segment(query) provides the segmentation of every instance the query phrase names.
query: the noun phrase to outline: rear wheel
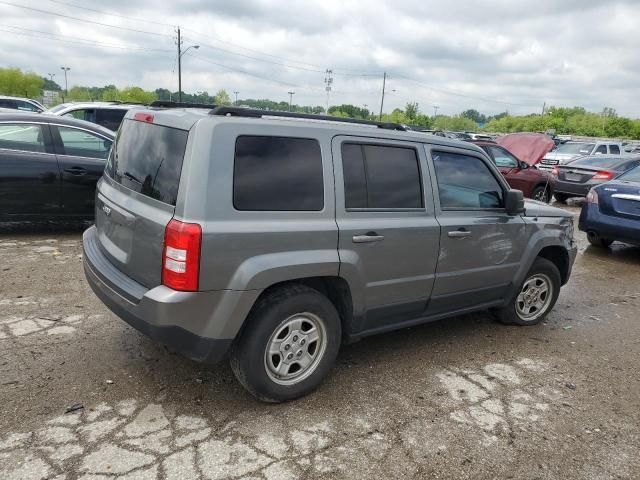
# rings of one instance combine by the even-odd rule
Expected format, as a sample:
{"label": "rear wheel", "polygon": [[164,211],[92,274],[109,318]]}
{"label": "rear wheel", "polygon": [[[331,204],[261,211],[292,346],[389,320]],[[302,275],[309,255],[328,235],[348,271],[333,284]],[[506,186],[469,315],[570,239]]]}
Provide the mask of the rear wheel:
{"label": "rear wheel", "polygon": [[551,199],[551,194],[546,185],[539,185],[533,190],[532,194],[532,198],[545,203],[549,203]]}
{"label": "rear wheel", "polygon": [[561,277],[558,269],[555,264],[545,258],[537,257],[527,274],[516,295],[506,307],[492,310],[497,319],[504,324],[534,325],[540,322],[555,305],[560,291],[561,283]]}
{"label": "rear wheel", "polygon": [[309,393],[318,386],[333,366],[340,346],[341,326],[339,315],[329,299],[316,290],[302,285],[291,285],[272,291],[259,300],[249,316],[243,332],[231,349],[231,367],[237,379],[249,392],[262,401],[279,402],[295,399]]}
{"label": "rear wheel", "polygon": [[613,242],[613,240],[605,239],[601,237],[597,232],[593,231],[587,231],[587,238],[590,244],[596,247],[603,248],[608,248]]}
{"label": "rear wheel", "polygon": [[558,193],[554,193],[554,196],[557,202],[562,203],[566,203],[566,202],[569,197],[569,196],[564,194]]}

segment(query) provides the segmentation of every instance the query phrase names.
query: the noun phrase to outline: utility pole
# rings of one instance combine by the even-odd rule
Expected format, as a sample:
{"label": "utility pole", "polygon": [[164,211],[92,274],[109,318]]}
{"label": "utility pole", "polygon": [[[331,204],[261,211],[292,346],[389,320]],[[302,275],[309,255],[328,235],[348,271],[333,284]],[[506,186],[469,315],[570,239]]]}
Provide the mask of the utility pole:
{"label": "utility pole", "polygon": [[328,114],[329,106],[330,94],[332,86],[333,80],[333,71],[330,69],[326,69],[324,83],[325,83],[326,99],[326,114]]}
{"label": "utility pole", "polygon": [[546,102],[547,101],[543,102],[542,111],[541,115],[544,116],[546,107]]}
{"label": "utility pole", "polygon": [[288,92],[289,96],[289,112],[293,111],[292,110],[292,96],[296,93],[292,91],[290,91]]}
{"label": "utility pole", "polygon": [[238,102],[238,96],[239,92],[238,91],[234,91],[235,99],[234,105],[237,106]]}
{"label": "utility pole", "polygon": [[437,115],[437,112],[440,107],[437,105],[433,105],[434,111],[434,120]]}
{"label": "utility pole", "polygon": [[177,38],[178,60],[178,79],[179,83],[178,96],[178,102],[182,101],[181,78],[181,55],[182,57],[181,48],[182,43],[180,27],[177,27]]}
{"label": "utility pole", "polygon": [[64,71],[65,79],[65,96],[69,95],[68,94],[68,85],[67,72],[70,71],[71,68],[69,67],[63,66],[59,67]]}
{"label": "utility pole", "polygon": [[382,119],[383,107],[385,94],[386,80],[386,70],[383,74],[383,78],[382,91],[381,101],[379,117],[379,121],[383,120]]}

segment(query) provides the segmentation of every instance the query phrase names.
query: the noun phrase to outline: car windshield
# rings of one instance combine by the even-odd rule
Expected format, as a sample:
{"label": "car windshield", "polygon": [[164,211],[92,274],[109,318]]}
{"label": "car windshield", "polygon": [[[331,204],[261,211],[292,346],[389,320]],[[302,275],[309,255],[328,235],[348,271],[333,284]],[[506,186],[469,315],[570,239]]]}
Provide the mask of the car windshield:
{"label": "car windshield", "polygon": [[63,104],[59,104],[59,105],[53,107],[48,110],[48,112],[52,113],[56,113],[64,109],[68,105]]}
{"label": "car windshield", "polygon": [[590,154],[593,149],[595,145],[594,143],[567,143],[559,146],[555,151],[556,153],[573,154]]}
{"label": "car windshield", "polygon": [[625,160],[618,157],[590,157],[588,158],[580,159],[573,162],[567,165],[567,168],[578,167],[586,167],[609,168],[615,168]]}
{"label": "car windshield", "polygon": [[626,181],[631,182],[636,182],[640,183],[640,166],[638,166],[634,168],[623,174],[618,177],[618,180]]}

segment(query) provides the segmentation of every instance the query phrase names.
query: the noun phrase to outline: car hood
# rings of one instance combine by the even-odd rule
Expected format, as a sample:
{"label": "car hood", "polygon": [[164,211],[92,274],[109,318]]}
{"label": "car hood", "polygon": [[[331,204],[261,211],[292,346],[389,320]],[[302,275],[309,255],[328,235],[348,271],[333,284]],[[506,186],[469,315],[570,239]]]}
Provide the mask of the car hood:
{"label": "car hood", "polygon": [[531,165],[537,164],[555,145],[553,141],[546,134],[526,133],[516,133],[499,137],[495,140],[499,145],[507,149],[519,159]]}
{"label": "car hood", "polygon": [[550,206],[545,203],[533,200],[525,199],[525,212],[524,216],[529,217],[567,217],[571,215],[568,212],[562,209]]}

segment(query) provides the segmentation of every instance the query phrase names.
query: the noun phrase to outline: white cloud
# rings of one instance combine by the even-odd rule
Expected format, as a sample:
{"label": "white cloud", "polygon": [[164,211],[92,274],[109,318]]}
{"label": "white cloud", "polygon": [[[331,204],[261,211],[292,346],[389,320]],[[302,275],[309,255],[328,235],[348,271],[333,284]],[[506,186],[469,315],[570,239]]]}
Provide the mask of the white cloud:
{"label": "white cloud", "polygon": [[[108,0],[81,3],[77,0],[22,1],[20,5],[121,27],[111,28],[0,3],[1,66],[14,66],[44,74],[51,72],[61,81],[60,65],[70,65],[70,83],[85,85],[139,85],[147,89],[164,88],[178,90],[172,25],[181,25],[185,45],[199,44],[202,48],[183,58],[183,91],[240,91],[239,98],[268,98],[288,101],[287,91],[295,90],[295,103],[324,105],[324,69],[335,69],[333,103],[367,104],[374,112],[379,109],[382,71],[389,73],[385,111],[417,100],[424,111],[431,112],[435,103],[443,113],[456,113],[469,107],[491,114],[508,109],[516,114],[538,111],[543,103],[568,106],[581,105],[596,111],[608,105],[629,116],[640,117],[640,99],[637,88],[640,65],[638,57],[640,4],[636,1],[556,0],[493,0],[442,2],[413,0],[385,1],[330,0],[314,1],[243,0],[175,0],[170,2]],[[343,75],[360,72],[377,76]],[[107,15],[80,7],[117,14]],[[142,30],[161,35],[151,35],[131,30]],[[104,44],[125,47],[108,49]],[[49,37],[38,31],[62,36]]]}

